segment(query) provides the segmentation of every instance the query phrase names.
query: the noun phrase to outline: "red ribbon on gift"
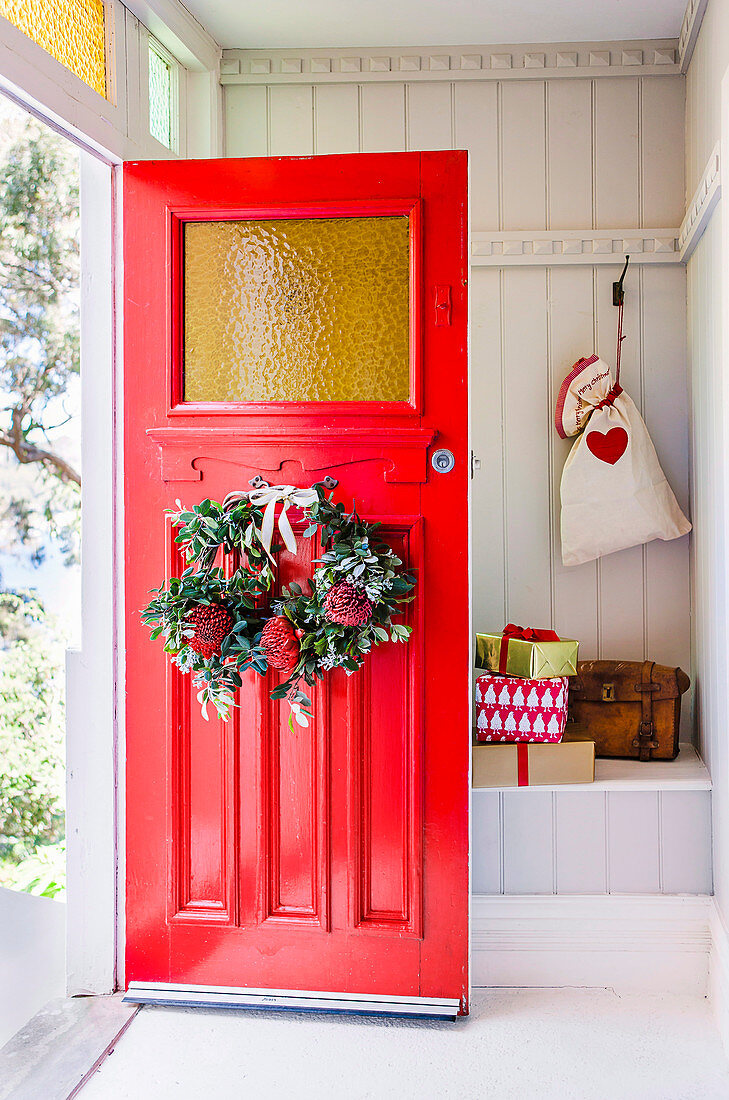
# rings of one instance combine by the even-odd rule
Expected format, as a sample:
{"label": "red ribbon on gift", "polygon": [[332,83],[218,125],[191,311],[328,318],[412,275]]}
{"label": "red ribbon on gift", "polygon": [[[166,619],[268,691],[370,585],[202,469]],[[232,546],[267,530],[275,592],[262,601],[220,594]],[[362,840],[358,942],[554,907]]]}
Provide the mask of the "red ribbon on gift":
{"label": "red ribbon on gift", "polygon": [[517,743],[517,786],[529,786],[529,763],[528,759],[529,745],[526,743]]}
{"label": "red ribbon on gift", "polygon": [[524,628],[510,622],[504,629],[499,652],[499,674],[506,674],[509,642],[513,637],[522,640],[539,642],[550,641],[560,641],[559,635],[551,630],[528,627]]}

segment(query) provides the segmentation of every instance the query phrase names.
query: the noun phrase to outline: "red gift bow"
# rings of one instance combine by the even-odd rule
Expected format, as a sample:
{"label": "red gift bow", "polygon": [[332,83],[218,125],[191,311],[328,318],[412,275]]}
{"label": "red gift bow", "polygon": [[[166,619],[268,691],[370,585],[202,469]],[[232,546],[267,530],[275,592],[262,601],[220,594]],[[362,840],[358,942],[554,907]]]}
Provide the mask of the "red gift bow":
{"label": "red gift bow", "polygon": [[510,622],[504,629],[500,645],[499,660],[499,674],[506,674],[509,642],[513,638],[530,641],[560,641],[560,637],[556,632],[546,629],[539,629],[530,627],[524,628]]}

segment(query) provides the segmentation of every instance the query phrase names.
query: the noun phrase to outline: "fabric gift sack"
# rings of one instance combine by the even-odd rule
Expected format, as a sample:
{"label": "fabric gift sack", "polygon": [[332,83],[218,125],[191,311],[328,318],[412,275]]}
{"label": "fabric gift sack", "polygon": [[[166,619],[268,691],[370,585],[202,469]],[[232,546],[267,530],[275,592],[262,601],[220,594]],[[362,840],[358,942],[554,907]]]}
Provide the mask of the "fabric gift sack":
{"label": "fabric gift sack", "polygon": [[646,426],[635,405],[617,381],[614,385],[610,369],[596,354],[578,361],[564,380],[559,393],[555,419],[557,431],[562,438],[579,434],[564,466],[561,483],[561,536],[563,565],[574,565],[656,539],[670,540],[688,533],[692,527],[683,514],[661,468]]}

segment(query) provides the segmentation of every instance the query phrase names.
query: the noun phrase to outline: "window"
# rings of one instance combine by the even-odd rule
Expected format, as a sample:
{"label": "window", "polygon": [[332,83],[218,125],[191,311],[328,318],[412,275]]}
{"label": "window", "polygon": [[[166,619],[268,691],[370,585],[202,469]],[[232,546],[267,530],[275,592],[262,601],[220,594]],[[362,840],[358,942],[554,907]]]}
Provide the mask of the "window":
{"label": "window", "polygon": [[0,0],[0,14],[49,53],[101,96],[106,97],[106,49],[104,0]]}
{"label": "window", "polygon": [[149,123],[151,135],[169,150],[176,150],[176,88],[177,72],[176,63],[160,43],[150,36],[148,52],[149,78]]}
{"label": "window", "polygon": [[184,397],[191,402],[311,401],[406,402],[410,394],[410,279],[409,220],[406,216],[290,219],[251,221],[186,222],[184,234]]}

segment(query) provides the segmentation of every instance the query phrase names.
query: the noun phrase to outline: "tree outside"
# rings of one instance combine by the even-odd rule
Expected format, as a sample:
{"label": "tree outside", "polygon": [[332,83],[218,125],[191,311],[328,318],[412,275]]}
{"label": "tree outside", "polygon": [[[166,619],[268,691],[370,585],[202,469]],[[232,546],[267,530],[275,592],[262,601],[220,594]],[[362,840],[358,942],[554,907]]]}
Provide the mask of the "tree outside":
{"label": "tree outside", "polygon": [[0,885],[55,896],[63,891],[65,879],[64,822],[64,648],[77,643],[80,626],[79,545],[80,507],[78,153],[65,139],[0,97]]}

